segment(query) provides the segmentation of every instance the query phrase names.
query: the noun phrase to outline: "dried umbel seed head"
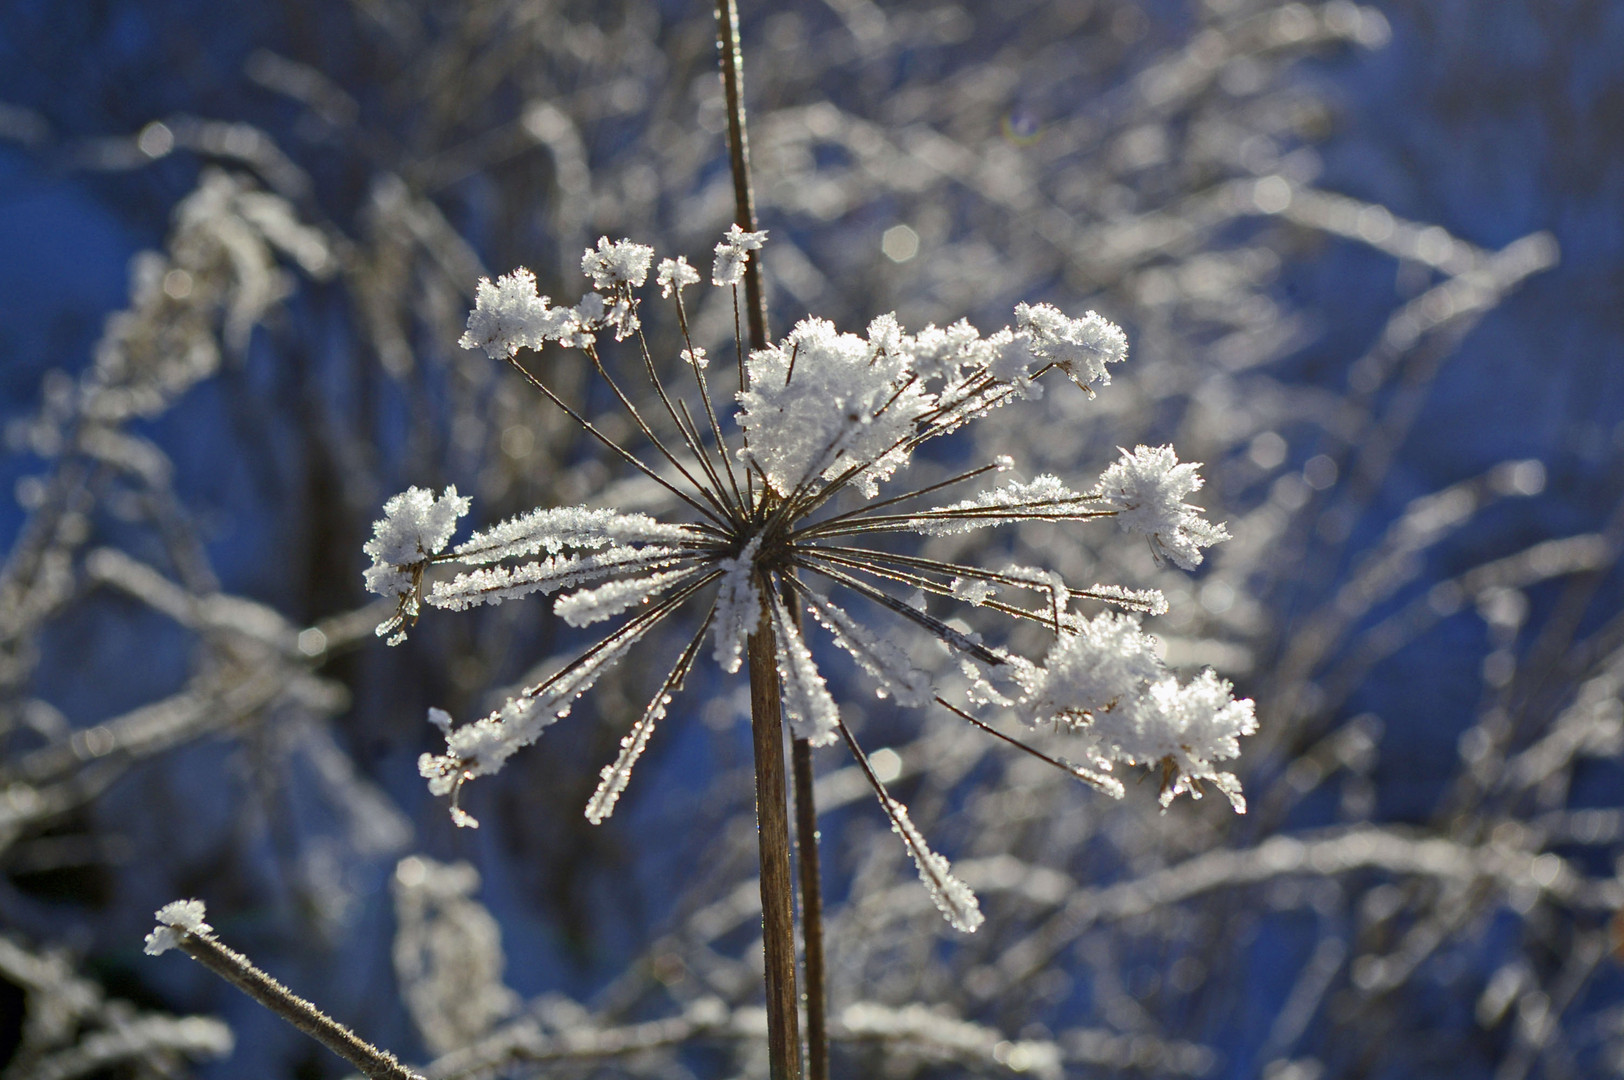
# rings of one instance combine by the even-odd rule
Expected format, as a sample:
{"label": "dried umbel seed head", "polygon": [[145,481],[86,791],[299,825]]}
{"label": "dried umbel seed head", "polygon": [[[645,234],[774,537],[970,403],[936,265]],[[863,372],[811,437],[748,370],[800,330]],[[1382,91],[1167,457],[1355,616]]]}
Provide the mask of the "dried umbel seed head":
{"label": "dried umbel seed head", "polygon": [[[876,693],[909,707],[935,707],[990,732],[1114,796],[1123,796],[1117,765],[1145,765],[1163,776],[1162,802],[1211,782],[1243,810],[1238,781],[1213,765],[1238,755],[1237,738],[1256,729],[1252,706],[1209,672],[1183,684],[1169,673],[1137,616],[1166,610],[1161,593],[1112,585],[1072,586],[1047,567],[979,566],[897,551],[895,536],[942,537],[1031,522],[1116,521],[1186,569],[1228,533],[1183,499],[1201,486],[1194,464],[1180,463],[1170,448],[1137,447],[1081,491],[1054,475],[1004,479],[961,499],[942,494],[1015,467],[1006,457],[910,488],[905,483],[917,449],[1000,408],[1041,395],[1040,377],[1058,368],[1084,388],[1108,382],[1106,366],[1126,357],[1123,332],[1093,312],[1074,320],[1049,305],[1020,305],[1015,326],[984,336],[966,321],[909,335],[891,315],[875,318],[863,336],[808,317],[776,345],[741,356],[731,438],[725,433],[702,350],[689,341],[682,289],[699,281],[684,259],[663,259],[655,280],[678,308],[685,386],[667,387],[640,333],[640,370],[657,408],[645,414],[616,380],[596,347],[603,330],[624,339],[640,326],[637,294],[655,254],[646,246],[604,238],[583,256],[583,270],[599,289],[568,310],[551,307],[526,270],[481,285],[463,344],[510,360],[541,393],[689,512],[682,522],[587,506],[537,508],[446,547],[468,500],[414,489],[390,502],[370,544],[369,588],[398,599],[398,613],[380,629],[399,639],[421,603],[452,610],[558,592],[553,610],[573,627],[621,621],[573,661],[483,718],[458,726],[439,709],[430,716],[446,737],[445,752],[424,755],[419,766],[433,793],[450,795],[458,824],[475,825],[457,799],[465,782],[498,771],[514,752],[535,740],[650,632],[692,606],[699,620],[586,807],[594,823],[610,816],[641,754],[710,637],[713,657],[725,672],[738,671],[751,633],[771,634],[784,716],[794,736],[817,747],[843,741],[857,759],[940,908],[954,926],[970,931],[982,920],[974,896],[924,838],[869,765],[842,717],[801,625],[805,613],[873,680]],[[652,461],[611,440],[515,358],[549,340],[581,349],[655,455]],[[871,627],[853,608],[891,618],[937,642],[970,679],[964,706],[948,703],[890,628]],[[929,609],[957,604],[1041,628],[1051,642],[1036,658],[966,631]],[[767,236],[734,227],[717,247],[712,284],[736,291],[742,269]],[[1080,763],[1049,756],[993,726],[1000,717],[1070,735]],[[442,562],[463,568],[452,577],[430,573]],[[1075,603],[1116,608],[1085,617]]]}

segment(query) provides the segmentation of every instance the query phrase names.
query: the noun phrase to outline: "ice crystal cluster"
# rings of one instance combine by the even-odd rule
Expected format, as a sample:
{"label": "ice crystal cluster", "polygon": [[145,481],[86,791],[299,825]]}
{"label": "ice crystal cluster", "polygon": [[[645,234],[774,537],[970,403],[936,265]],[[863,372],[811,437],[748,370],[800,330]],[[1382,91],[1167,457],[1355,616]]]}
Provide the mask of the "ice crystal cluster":
{"label": "ice crystal cluster", "polygon": [[165,905],[154,914],[158,925],[145,937],[144,950],[147,954],[157,956],[179,946],[184,934],[207,934],[212,932],[212,926],[206,922],[206,909],[202,900],[190,899],[173,901]]}
{"label": "ice crystal cluster", "polygon": [[[1057,369],[1091,394],[1127,354],[1123,331],[1092,311],[1076,319],[1047,304],[1019,305],[1014,325],[985,336],[966,321],[909,334],[891,314],[878,317],[859,335],[807,317],[778,344],[740,356],[731,410],[712,389],[706,355],[690,341],[683,292],[701,277],[683,258],[661,260],[654,281],[675,305],[683,334],[681,386],[664,382],[641,330],[638,294],[655,259],[652,247],[604,238],[583,255],[582,270],[597,288],[571,307],[554,306],[526,269],[480,284],[462,345],[511,362],[538,391],[686,509],[681,522],[590,506],[535,509],[448,544],[470,500],[415,488],[390,500],[369,544],[368,587],[398,603],[378,632],[400,641],[422,605],[454,610],[555,592],[554,611],[573,627],[621,620],[579,657],[482,718],[459,725],[440,709],[429,716],[445,735],[445,752],[424,755],[419,767],[434,794],[448,795],[458,824],[477,824],[459,805],[459,789],[534,741],[659,624],[691,607],[698,622],[585,808],[594,823],[610,816],[656,726],[706,646],[724,672],[738,671],[751,634],[771,633],[785,717],[794,736],[820,746],[842,741],[857,758],[941,910],[956,927],[971,931],[982,919],[975,900],[869,767],[820,670],[806,632],[814,624],[872,680],[876,693],[908,707],[939,708],[1120,797],[1117,766],[1145,766],[1160,774],[1162,805],[1208,782],[1244,810],[1238,781],[1214,765],[1238,756],[1238,738],[1255,730],[1254,707],[1209,670],[1184,683],[1167,670],[1138,616],[1166,610],[1160,592],[1099,584],[1073,588],[1045,567],[968,565],[897,551],[894,534],[937,537],[1035,521],[1110,521],[1147,538],[1154,553],[1190,570],[1227,532],[1186,501],[1202,484],[1195,464],[1179,463],[1171,447],[1136,447],[1080,491],[1055,475],[997,479],[1016,467],[1006,456],[916,489],[899,482],[918,448],[999,408],[1042,394],[1041,376]],[[648,451],[643,457],[609,439],[518,360],[549,342],[579,350],[612,391]],[[963,703],[949,703],[888,629],[865,621],[875,612],[911,624],[943,645],[970,679]],[[1036,626],[1050,642],[1040,657],[990,641],[931,609],[959,603]],[[733,227],[716,248],[711,284],[734,292],[767,234]],[[652,406],[641,409],[611,373],[597,346],[605,333],[637,340],[635,368],[650,385]],[[1010,721],[1070,738],[1078,761],[1050,756],[995,726]]]}

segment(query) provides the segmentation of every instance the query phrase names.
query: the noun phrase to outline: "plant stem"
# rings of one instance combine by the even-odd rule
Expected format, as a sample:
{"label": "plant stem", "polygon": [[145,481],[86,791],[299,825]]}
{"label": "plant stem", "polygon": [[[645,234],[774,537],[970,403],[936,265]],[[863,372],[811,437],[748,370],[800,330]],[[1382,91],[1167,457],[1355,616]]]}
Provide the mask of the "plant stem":
{"label": "plant stem", "polygon": [[757,630],[748,640],[762,906],[771,1080],[800,1080],[802,1073],[797,1001],[787,799],[779,683],[773,629],[764,612]]}
{"label": "plant stem", "polygon": [[[800,1080],[801,1064],[782,725],[775,643],[770,621],[764,617],[749,641],[753,739],[755,756],[771,1080]],[[803,927],[806,945],[807,1010],[811,1080],[828,1080],[818,842],[809,743],[793,739],[796,786],[797,831],[800,853]],[[716,0],[717,43],[727,111],[731,170],[735,195],[735,221],[742,230],[757,231],[743,96],[742,52],[736,0]],[[768,347],[767,310],[758,257],[745,264],[746,323],[751,350]],[[746,376],[741,365],[741,391]]]}
{"label": "plant stem", "polygon": [[804,973],[807,1029],[807,1080],[828,1080],[828,1047],[819,848],[810,742],[804,739],[792,739],[792,752],[801,892],[801,915],[804,944]]}
{"label": "plant stem", "polygon": [[[735,220],[741,229],[756,232],[757,226],[749,166],[749,153],[743,97],[742,48],[739,33],[736,0],[716,0],[716,11],[719,58],[727,109],[731,166],[735,195]],[[766,303],[759,268],[759,258],[750,258],[745,267],[746,313],[750,348],[754,350],[767,348]]]}
{"label": "plant stem", "polygon": [[183,933],[178,945],[187,955],[237,987],[292,1025],[321,1043],[371,1080],[423,1080],[420,1075],[405,1067],[392,1054],[374,1047],[256,966],[246,957],[205,934]]}

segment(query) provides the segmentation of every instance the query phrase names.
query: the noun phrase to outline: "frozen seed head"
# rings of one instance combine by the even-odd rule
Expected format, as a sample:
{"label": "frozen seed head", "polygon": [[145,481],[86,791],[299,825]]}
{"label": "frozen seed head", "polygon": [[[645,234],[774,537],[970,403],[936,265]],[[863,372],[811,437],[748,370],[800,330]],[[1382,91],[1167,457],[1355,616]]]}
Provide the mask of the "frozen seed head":
{"label": "frozen seed head", "polygon": [[431,558],[444,550],[461,517],[469,511],[470,499],[459,496],[453,484],[437,499],[431,490],[413,487],[387,501],[383,518],[374,523],[374,535],[362,548],[374,561],[363,575],[368,591],[398,600],[396,614],[377,628],[378,635],[392,634],[390,645],[404,640],[403,624],[417,617],[419,587],[424,569]]}
{"label": "frozen seed head", "polygon": [[801,321],[781,344],[751,353],[747,363],[752,388],[739,394],[738,422],[746,437],[740,459],[763,475],[778,495],[787,495],[808,481],[829,480],[859,463],[866,467],[857,484],[869,496],[908,459],[907,441],[918,421],[936,403],[919,378],[913,376],[905,353],[880,349],[857,335],[840,333],[827,320],[809,319]]}
{"label": "frozen seed head", "polygon": [[1095,734],[1116,758],[1128,764],[1149,766],[1161,772],[1160,803],[1165,809],[1177,795],[1186,792],[1199,799],[1203,780],[1212,784],[1228,798],[1236,812],[1245,813],[1246,805],[1238,780],[1232,773],[1216,771],[1213,763],[1239,757],[1239,737],[1253,734],[1258,729],[1253,701],[1233,698],[1230,684],[1208,669],[1184,685],[1171,675],[1157,679],[1146,692],[1129,699],[1120,716],[1100,723]]}
{"label": "frozen seed head", "polygon": [[476,306],[469,316],[465,333],[458,344],[467,349],[483,349],[490,358],[504,358],[512,355],[521,347],[539,348],[550,314],[548,299],[537,294],[536,278],[528,269],[521,267],[493,283],[487,278],[481,278],[476,290]]}
{"label": "frozen seed head", "polygon": [[[919,446],[1041,392],[1040,377],[1056,367],[1085,388],[1108,382],[1107,368],[1127,353],[1122,331],[1092,312],[1077,320],[1046,304],[1019,306],[1014,325],[985,335],[966,320],[910,333],[889,313],[873,319],[861,335],[809,316],[780,341],[743,357],[741,385],[712,389],[718,374],[687,335],[681,289],[699,284],[699,273],[682,258],[660,260],[654,283],[677,304],[684,340],[666,353],[683,387],[668,389],[651,347],[624,362],[652,389],[646,409],[633,404],[596,337],[609,328],[619,340],[638,329],[638,296],[655,254],[644,245],[602,238],[581,264],[597,289],[569,308],[551,307],[525,270],[482,284],[463,344],[502,358],[547,340],[586,351],[639,440],[622,446],[593,424],[587,429],[686,512],[681,521],[586,506],[540,508],[482,530],[445,551],[468,500],[413,488],[390,502],[369,546],[368,587],[401,600],[388,631],[416,616],[419,598],[449,611],[550,594],[555,612],[572,627],[610,627],[573,660],[483,717],[459,725],[439,709],[429,713],[446,746],[418,762],[432,793],[450,797],[457,824],[476,825],[458,800],[466,782],[497,772],[514,753],[537,739],[658,626],[689,610],[698,620],[586,806],[590,821],[607,819],[628,788],[631,771],[704,651],[727,673],[739,671],[750,634],[771,633],[784,714],[794,733],[820,745],[843,740],[860,763],[938,907],[962,931],[982,921],[975,898],[887,792],[845,724],[810,637],[823,634],[853,659],[876,693],[909,707],[943,708],[981,729],[1010,716],[1073,741],[1067,758],[1051,757],[1000,731],[1013,745],[1118,798],[1124,789],[1109,771],[1126,764],[1161,772],[1163,802],[1210,782],[1243,807],[1233,775],[1215,770],[1256,726],[1253,708],[1210,672],[1183,684],[1166,669],[1138,617],[1166,609],[1162,593],[1103,584],[1078,589],[1046,566],[985,567],[903,551],[907,535],[936,537],[1038,521],[1076,526],[1106,518],[1150,537],[1153,551],[1189,568],[1225,533],[1184,500],[1201,485],[1193,465],[1178,463],[1170,448],[1137,448],[1084,491],[1055,475],[987,477],[1016,467],[1007,455],[945,478],[939,467],[912,489],[903,482]],[[716,248],[711,284],[732,291],[767,235],[733,226]],[[987,713],[986,721],[938,696],[939,674],[915,665],[915,652],[956,663],[969,679],[965,706]],[[525,372],[551,402],[587,421],[539,378]],[[1022,626],[1048,636],[1029,656],[1011,645],[1034,639]],[[954,604],[976,625],[937,613]],[[911,647],[921,638],[936,642],[941,652]],[[424,581],[438,562],[457,565]]]}
{"label": "frozen seed head", "polygon": [[1138,616],[1104,611],[1091,620],[1080,621],[1066,628],[1049,650],[1042,664],[1021,669],[1017,674],[1026,692],[1020,704],[1030,725],[1053,723],[1079,728],[1091,722],[1094,716],[1142,693],[1150,682],[1165,672],[1154,638],[1142,631]]}

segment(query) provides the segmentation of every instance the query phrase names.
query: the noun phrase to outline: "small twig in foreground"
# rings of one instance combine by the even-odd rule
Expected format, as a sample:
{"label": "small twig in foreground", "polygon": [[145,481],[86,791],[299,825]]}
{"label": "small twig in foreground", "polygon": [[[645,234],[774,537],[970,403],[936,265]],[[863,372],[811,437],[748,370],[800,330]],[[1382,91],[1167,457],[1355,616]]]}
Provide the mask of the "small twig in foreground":
{"label": "small twig in foreground", "polygon": [[158,927],[146,938],[146,951],[154,956],[176,947],[338,1055],[371,1080],[424,1080],[420,1075],[402,1065],[393,1054],[375,1047],[261,970],[246,957],[222,944],[214,937],[201,900],[175,901],[156,912]]}

